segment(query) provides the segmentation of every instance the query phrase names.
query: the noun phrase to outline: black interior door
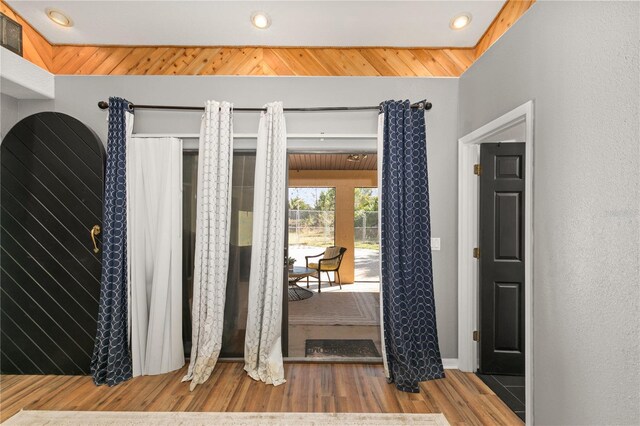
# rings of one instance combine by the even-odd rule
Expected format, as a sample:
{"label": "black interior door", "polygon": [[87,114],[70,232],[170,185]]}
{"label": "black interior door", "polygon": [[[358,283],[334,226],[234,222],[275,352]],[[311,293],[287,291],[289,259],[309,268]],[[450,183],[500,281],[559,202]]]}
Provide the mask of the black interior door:
{"label": "black interior door", "polygon": [[481,145],[480,202],[480,372],[490,374],[509,374],[520,375],[524,374],[524,246],[525,143],[487,143]]}
{"label": "black interior door", "polygon": [[[1,144],[0,237],[1,298],[0,309],[0,368],[3,374],[88,374],[96,331],[101,269],[101,252],[95,252],[90,233],[94,226],[101,226],[103,186],[104,148],[97,136],[77,119],[61,113],[45,112],[27,117],[14,126],[6,136]],[[98,251],[101,243],[97,235]]]}

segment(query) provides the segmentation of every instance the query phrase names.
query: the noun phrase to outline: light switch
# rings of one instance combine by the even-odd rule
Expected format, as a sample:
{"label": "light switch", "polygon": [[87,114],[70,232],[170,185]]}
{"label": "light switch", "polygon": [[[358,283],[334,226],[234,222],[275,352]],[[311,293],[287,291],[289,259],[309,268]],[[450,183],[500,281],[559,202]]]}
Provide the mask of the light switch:
{"label": "light switch", "polygon": [[440,238],[431,238],[431,247],[432,251],[439,251],[441,247],[440,240]]}

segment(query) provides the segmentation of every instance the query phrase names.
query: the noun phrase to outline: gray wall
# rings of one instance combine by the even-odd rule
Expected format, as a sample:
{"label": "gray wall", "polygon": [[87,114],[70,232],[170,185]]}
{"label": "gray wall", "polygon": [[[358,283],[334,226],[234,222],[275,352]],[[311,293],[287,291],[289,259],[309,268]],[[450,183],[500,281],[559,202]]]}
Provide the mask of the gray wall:
{"label": "gray wall", "polygon": [[55,105],[53,100],[25,100],[17,99],[5,94],[0,94],[0,136],[3,138],[17,122],[26,117],[37,112],[54,110]]}
{"label": "gray wall", "polygon": [[[206,99],[229,100],[237,106],[261,106],[269,101],[282,100],[285,106],[343,106],[376,105],[382,100],[407,98],[413,100],[428,98],[435,106],[427,114],[427,128],[433,236],[441,238],[442,250],[433,253],[435,286],[440,344],[443,357],[457,358],[457,187],[457,142],[458,79],[446,78],[389,78],[265,77],[196,77],[182,76],[164,77],[122,76],[118,77],[56,76],[55,110],[72,115],[91,127],[105,141],[107,131],[107,113],[97,108],[97,100],[107,100],[109,96],[122,96],[135,103],[186,105],[202,105]],[[286,114],[288,133],[377,133],[377,117],[375,112],[352,112],[348,113],[328,113]],[[165,112],[140,110],[136,112],[135,132],[144,133],[172,132],[177,133],[198,133],[201,114],[196,112]],[[234,130],[238,133],[256,133],[259,115],[237,112],[234,118]],[[22,116],[52,107],[49,103],[30,102],[21,106]]]}
{"label": "gray wall", "polygon": [[475,64],[460,79],[459,136],[464,135],[530,99],[535,100],[534,188],[534,416],[536,424],[637,424],[640,420],[640,277],[639,260],[640,246],[639,207],[640,202],[639,65],[639,4],[606,2],[537,2],[528,13]]}
{"label": "gray wall", "polygon": [[19,120],[18,105],[18,100],[8,95],[0,94],[0,137],[3,138],[13,125]]}

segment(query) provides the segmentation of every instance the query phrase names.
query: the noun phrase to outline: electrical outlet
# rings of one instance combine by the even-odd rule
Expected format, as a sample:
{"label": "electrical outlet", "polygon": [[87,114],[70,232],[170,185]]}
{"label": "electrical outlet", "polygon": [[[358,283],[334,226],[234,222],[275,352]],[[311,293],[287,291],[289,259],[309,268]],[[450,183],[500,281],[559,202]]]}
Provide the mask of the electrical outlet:
{"label": "electrical outlet", "polygon": [[432,251],[438,251],[441,249],[441,245],[440,238],[431,238],[431,247]]}

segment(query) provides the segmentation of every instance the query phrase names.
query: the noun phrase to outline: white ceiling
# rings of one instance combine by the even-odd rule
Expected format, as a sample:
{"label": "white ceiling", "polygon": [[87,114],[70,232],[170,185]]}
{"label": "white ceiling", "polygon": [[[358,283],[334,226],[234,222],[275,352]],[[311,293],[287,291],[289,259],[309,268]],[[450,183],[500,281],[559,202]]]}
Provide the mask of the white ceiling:
{"label": "white ceiling", "polygon": [[[57,44],[175,45],[225,45],[324,46],[473,47],[502,7],[505,1],[313,1],[309,0],[285,1],[157,1],[148,0],[132,1],[92,1],[88,0],[56,1],[7,0],[8,4],[51,42]],[[56,8],[66,13],[75,23],[72,28],[63,28],[50,21],[45,14],[46,8]],[[273,21],[268,30],[256,30],[250,23],[250,15],[256,11],[266,11]],[[470,12],[474,18],[466,29],[455,31],[448,28],[452,17],[461,12]]]}

